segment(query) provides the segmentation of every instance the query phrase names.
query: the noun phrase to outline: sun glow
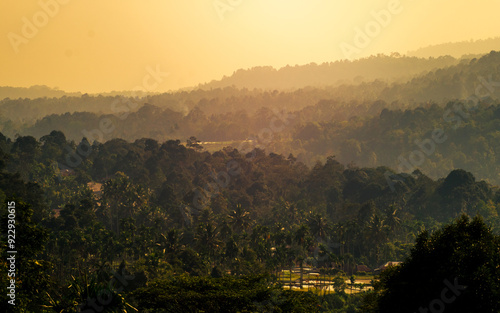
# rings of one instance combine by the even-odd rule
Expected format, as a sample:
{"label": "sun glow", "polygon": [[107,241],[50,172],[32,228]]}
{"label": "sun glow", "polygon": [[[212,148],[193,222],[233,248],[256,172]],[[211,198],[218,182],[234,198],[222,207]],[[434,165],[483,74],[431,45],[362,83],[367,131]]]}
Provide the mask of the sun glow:
{"label": "sun glow", "polygon": [[[178,1],[151,0],[146,2],[137,0],[125,1],[114,0],[64,1],[53,0],[37,1],[21,1],[7,0],[0,3],[0,12],[8,12],[0,20],[4,40],[0,41],[0,85],[23,86],[43,84],[68,90],[92,92],[129,89],[139,84],[146,67],[159,65],[171,74],[158,88],[160,91],[195,85],[230,74],[236,69],[262,65],[279,66],[327,62],[345,58],[340,47],[343,42],[352,44],[357,28],[362,28],[373,19],[371,12],[383,10],[395,1],[402,5],[401,13],[393,16],[391,22],[354,57],[363,57],[378,53],[404,52],[427,45],[497,36],[500,23],[496,15],[500,10],[500,1],[486,0],[479,5],[463,0],[453,1],[365,0],[340,1],[308,0],[208,0]],[[56,3],[59,7],[49,12],[39,3]]]}

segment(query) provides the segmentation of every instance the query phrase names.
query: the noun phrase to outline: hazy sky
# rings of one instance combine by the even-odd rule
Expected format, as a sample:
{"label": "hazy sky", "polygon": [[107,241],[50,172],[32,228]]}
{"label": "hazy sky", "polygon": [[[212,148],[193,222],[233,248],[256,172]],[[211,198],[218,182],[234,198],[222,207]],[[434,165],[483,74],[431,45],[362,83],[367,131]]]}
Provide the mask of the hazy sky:
{"label": "hazy sky", "polygon": [[[500,36],[499,0],[400,0],[122,0],[1,0],[0,5],[0,85],[23,86],[42,84],[70,91],[94,92],[132,89],[138,85],[157,91],[164,91],[198,84],[229,75],[236,69],[264,65],[279,67],[287,65],[328,62],[349,57],[356,58],[378,53],[403,52],[434,44]],[[354,40],[357,28],[370,33],[369,41]],[[148,72],[169,72],[168,78],[163,74],[157,75],[159,85]],[[377,18],[371,12],[388,11]],[[341,47],[355,48],[345,53]]]}

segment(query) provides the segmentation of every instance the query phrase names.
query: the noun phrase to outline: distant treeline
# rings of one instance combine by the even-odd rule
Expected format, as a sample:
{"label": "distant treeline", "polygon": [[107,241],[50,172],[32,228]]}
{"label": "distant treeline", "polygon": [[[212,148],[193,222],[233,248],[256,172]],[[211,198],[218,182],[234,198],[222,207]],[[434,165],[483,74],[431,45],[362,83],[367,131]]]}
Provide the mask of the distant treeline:
{"label": "distant treeline", "polygon": [[[481,83],[476,76],[481,75],[488,76],[485,70],[491,70],[489,65],[495,62],[493,54],[476,64],[475,59],[455,59],[447,56],[435,59],[423,59],[395,56],[379,56],[353,61],[339,61],[331,64],[299,66],[276,70],[267,68],[245,71],[241,70],[236,73],[253,73],[258,81],[284,82],[288,79],[305,81],[299,86],[286,88],[257,86],[250,84],[225,84],[186,91],[156,95],[139,95],[135,98],[127,93],[121,96],[111,93],[100,95],[88,95],[70,94],[43,86],[27,88],[0,87],[0,91],[5,90],[17,91],[13,94],[6,93],[0,102],[1,118],[29,123],[46,115],[73,112],[116,113],[120,106],[118,102],[135,102],[139,104],[148,103],[186,114],[195,107],[201,108],[208,115],[217,114],[244,109],[251,113],[263,106],[285,108],[296,111],[324,99],[333,99],[341,102],[383,100],[390,102],[397,100],[407,103],[414,101],[440,100],[446,98],[460,98],[463,94],[456,94],[454,89],[446,89],[455,74],[464,71],[473,79],[460,78],[452,83],[460,83],[459,89],[465,94],[473,94],[475,86]],[[408,82],[415,83],[417,78],[422,81],[408,91]],[[44,96],[29,100],[37,92]],[[374,73],[364,77],[363,71]],[[273,77],[278,73],[284,77]],[[439,89],[428,92],[430,88]],[[351,75],[357,79],[352,80]]]}

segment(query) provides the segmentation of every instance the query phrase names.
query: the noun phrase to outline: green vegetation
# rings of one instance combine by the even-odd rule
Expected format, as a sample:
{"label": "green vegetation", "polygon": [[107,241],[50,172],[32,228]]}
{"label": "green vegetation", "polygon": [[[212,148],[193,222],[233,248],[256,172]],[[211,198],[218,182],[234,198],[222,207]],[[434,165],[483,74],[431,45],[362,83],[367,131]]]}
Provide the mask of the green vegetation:
{"label": "green vegetation", "polygon": [[[470,225],[462,218],[457,225],[438,230],[463,214],[480,215],[496,234],[499,229],[500,198],[498,188],[483,181],[477,182],[472,174],[462,170],[453,170],[446,178],[435,181],[418,171],[405,177],[404,181],[388,180],[386,167],[372,168],[345,167],[332,157],[310,169],[292,156],[286,157],[256,149],[244,155],[231,147],[212,153],[203,151],[195,137],[186,146],[177,141],[158,142],[151,139],[141,139],[132,143],[117,139],[91,145],[85,138],[78,144],[68,141],[62,132],[53,131],[39,140],[21,135],[13,141],[1,135],[2,160],[1,185],[2,217],[6,217],[6,200],[15,199],[18,204],[19,240],[23,249],[19,271],[28,274],[19,289],[20,306],[26,312],[76,312],[104,308],[108,311],[172,312],[205,310],[209,312],[256,312],[265,310],[279,312],[355,312],[363,305],[372,308],[381,307],[400,291],[388,292],[396,282],[413,276],[383,276],[373,293],[359,283],[373,280],[372,273],[357,272],[357,265],[365,265],[373,269],[389,261],[401,261],[410,256],[401,268],[421,266],[410,261],[423,258],[439,263],[433,269],[448,269],[447,275],[476,275],[478,279],[466,280],[471,289],[495,300],[494,272],[498,265],[498,238],[478,219]],[[76,166],[72,168],[66,166],[71,149],[82,152]],[[431,267],[422,267],[429,269],[429,284],[440,278],[432,274]],[[301,292],[287,290],[290,283],[302,288]],[[449,257],[458,267],[438,260]],[[451,230],[464,236],[445,237]],[[411,270],[416,278],[423,273]],[[435,234],[429,240],[425,231]],[[474,259],[468,261],[465,255],[474,255]],[[446,238],[442,245],[435,238]],[[6,244],[2,236],[3,252]]]}
{"label": "green vegetation", "polygon": [[498,279],[500,272],[500,236],[494,235],[481,218],[470,219],[463,216],[454,223],[443,228],[431,235],[427,231],[420,234],[409,258],[400,266],[391,268],[382,273],[380,280],[376,285],[374,293],[365,298],[364,312],[422,312],[426,309],[455,312],[500,312],[500,283]]}
{"label": "green vegetation", "polygon": [[[478,59],[445,58],[424,60],[397,56],[380,56],[358,61],[279,70],[259,69],[238,72],[222,84],[272,72],[269,77],[288,85],[296,73],[386,67],[385,80],[360,79],[356,84],[282,91],[227,87],[151,95],[141,98],[111,95],[26,99],[5,99],[0,102],[0,212],[2,232],[6,233],[7,201],[16,201],[19,280],[17,310],[24,312],[412,312],[429,310],[443,312],[499,312],[500,224],[499,153],[500,97],[500,53],[493,52]],[[389,78],[408,68],[418,69],[422,62],[430,72],[414,73],[405,78]],[[8,271],[6,238],[1,236],[1,273]],[[8,312],[6,293],[0,295],[2,311]],[[8,283],[8,276],[1,275],[2,286]],[[489,93],[476,92],[482,85]],[[290,81],[278,78],[286,74]]]}

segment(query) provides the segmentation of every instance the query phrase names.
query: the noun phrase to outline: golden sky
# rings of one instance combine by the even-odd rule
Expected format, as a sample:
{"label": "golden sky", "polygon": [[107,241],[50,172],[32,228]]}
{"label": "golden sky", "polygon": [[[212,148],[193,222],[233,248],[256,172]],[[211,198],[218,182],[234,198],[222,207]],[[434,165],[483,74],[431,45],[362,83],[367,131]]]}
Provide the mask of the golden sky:
{"label": "golden sky", "polygon": [[[499,0],[433,0],[199,0],[1,0],[0,5],[0,86],[28,86],[41,84],[69,91],[96,92],[116,90],[128,90],[146,85],[152,91],[165,91],[195,85],[232,74],[235,69],[264,65],[279,66],[328,62],[340,59],[362,57],[378,53],[403,52],[434,44],[500,36]],[[366,41],[354,39],[358,29],[371,34]],[[160,71],[157,81],[149,72]],[[344,47],[355,48],[347,54]]]}

